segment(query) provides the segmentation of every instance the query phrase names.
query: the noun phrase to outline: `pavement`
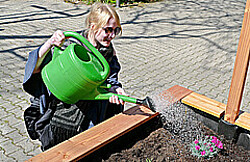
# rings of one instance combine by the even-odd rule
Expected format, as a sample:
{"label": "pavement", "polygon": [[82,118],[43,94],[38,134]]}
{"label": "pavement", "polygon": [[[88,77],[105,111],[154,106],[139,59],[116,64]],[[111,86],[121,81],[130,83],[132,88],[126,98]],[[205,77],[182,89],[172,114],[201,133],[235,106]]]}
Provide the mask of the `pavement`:
{"label": "pavement", "polygon": [[[125,90],[132,96],[142,98],[148,95],[156,94],[177,84],[215,100],[226,104],[229,92],[234,64],[242,23],[246,0],[165,0],[160,2],[136,6],[124,7],[118,9],[121,19],[123,30],[123,35],[114,41],[118,57],[122,67],[120,75],[120,80],[123,84]],[[49,38],[56,29],[65,30],[72,30],[77,31],[85,28],[84,21],[90,7],[83,4],[78,4],[66,3],[61,0],[41,0],[37,1],[27,0],[0,0],[0,95],[0,161],[24,161],[40,153],[40,143],[29,139],[24,126],[23,115],[24,110],[29,106],[29,95],[23,91],[22,86],[25,64],[27,60],[29,52],[35,49]],[[250,113],[250,80],[248,76],[246,83],[241,109]]]}

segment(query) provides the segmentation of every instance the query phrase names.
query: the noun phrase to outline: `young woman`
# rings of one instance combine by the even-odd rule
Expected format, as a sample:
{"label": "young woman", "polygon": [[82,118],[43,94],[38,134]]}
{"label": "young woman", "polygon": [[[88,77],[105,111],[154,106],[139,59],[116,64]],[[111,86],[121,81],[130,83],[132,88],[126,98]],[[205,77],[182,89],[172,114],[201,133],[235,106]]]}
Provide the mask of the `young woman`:
{"label": "young woman", "polygon": [[[85,46],[75,39],[71,38],[65,41],[65,37],[62,31],[58,30],[42,45],[37,49],[31,52],[30,53],[25,69],[25,73],[23,85],[24,90],[31,95],[31,106],[25,110],[24,115],[25,122],[28,133],[32,139],[39,139],[41,142],[43,151],[87,129],[93,125],[95,125],[112,116],[123,111],[123,106],[124,102],[116,96],[110,97],[109,101],[79,101],[76,103],[71,105],[64,103],[51,94],[43,82],[41,75],[41,71],[46,64],[51,61],[53,53],[53,46],[58,46],[64,49],[71,43],[74,42]],[[110,74],[106,82],[112,85],[109,91],[124,95],[126,95],[120,82],[118,82],[118,73],[120,70],[120,65],[117,58],[115,49],[112,41],[117,35],[121,34],[122,29],[121,28],[120,19],[114,8],[106,4],[96,3],[92,7],[90,12],[86,19],[86,24],[87,30],[80,33],[83,36],[95,47],[96,47],[109,63],[111,70]]]}

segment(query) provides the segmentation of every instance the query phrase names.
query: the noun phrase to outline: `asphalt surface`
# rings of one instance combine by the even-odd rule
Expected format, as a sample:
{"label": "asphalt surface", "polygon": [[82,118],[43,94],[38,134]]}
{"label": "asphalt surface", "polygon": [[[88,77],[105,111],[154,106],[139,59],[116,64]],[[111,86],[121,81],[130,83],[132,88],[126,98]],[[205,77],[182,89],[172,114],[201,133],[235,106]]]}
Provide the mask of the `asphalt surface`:
{"label": "asphalt surface", "polygon": [[[122,66],[122,70],[120,74],[120,80],[128,94],[135,97],[142,98],[148,95],[156,94],[177,84],[213,99],[226,104],[229,92],[231,82],[232,74],[245,7],[245,0],[166,0],[161,2],[137,6],[125,7],[118,9],[122,21],[123,35],[115,40],[114,42],[119,60]],[[0,95],[0,161],[24,161],[41,152],[39,142],[30,140],[25,129],[23,119],[23,112],[29,105],[29,95],[22,90],[22,84],[24,73],[25,64],[27,60],[29,51],[34,50],[51,36],[56,29],[78,31],[84,29],[84,21],[90,6],[79,4],[65,3],[61,0],[42,0],[38,1],[24,0],[0,0]],[[246,84],[241,109],[250,113],[250,84],[248,76]],[[132,106],[127,103],[126,107]]]}

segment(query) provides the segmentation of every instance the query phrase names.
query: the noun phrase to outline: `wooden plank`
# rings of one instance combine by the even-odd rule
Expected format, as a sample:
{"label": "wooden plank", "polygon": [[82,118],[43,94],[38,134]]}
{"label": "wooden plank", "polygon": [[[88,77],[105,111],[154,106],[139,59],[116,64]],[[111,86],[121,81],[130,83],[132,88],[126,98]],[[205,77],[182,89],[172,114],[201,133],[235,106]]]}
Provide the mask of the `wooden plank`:
{"label": "wooden plank", "polygon": [[119,114],[105,121],[78,135],[73,137],[68,140],[63,142],[44,152],[43,152],[36,156],[27,161],[71,161],[78,160],[88,155],[103,146],[135,128],[142,124],[158,115],[160,113],[155,113],[145,107],[141,106],[135,106],[122,113]]}
{"label": "wooden plank", "polygon": [[244,88],[247,75],[250,53],[249,54],[250,48],[250,15],[249,10],[250,4],[250,0],[247,0],[244,16],[243,21],[240,37],[237,52],[236,59],[234,67],[232,79],[229,94],[226,111],[225,112],[225,116],[224,120],[225,120],[233,124],[234,124],[236,118],[238,117]]}
{"label": "wooden plank", "polygon": [[224,104],[209,98],[203,95],[193,92],[192,93],[182,99],[181,102],[188,105],[198,109],[214,116],[218,118],[221,118],[223,115],[226,108],[226,105]]}
{"label": "wooden plank", "polygon": [[243,113],[240,115],[239,114],[239,118],[235,121],[235,125],[237,125],[250,131],[250,113],[245,112]]}
{"label": "wooden plank", "polygon": [[[171,102],[169,103],[174,103],[181,100],[183,98],[193,92],[193,91],[190,90],[181,86],[177,85],[176,85],[172,87],[164,91],[162,91],[159,95],[162,97],[164,97],[169,98],[164,100]],[[169,101],[170,100],[172,101]]]}

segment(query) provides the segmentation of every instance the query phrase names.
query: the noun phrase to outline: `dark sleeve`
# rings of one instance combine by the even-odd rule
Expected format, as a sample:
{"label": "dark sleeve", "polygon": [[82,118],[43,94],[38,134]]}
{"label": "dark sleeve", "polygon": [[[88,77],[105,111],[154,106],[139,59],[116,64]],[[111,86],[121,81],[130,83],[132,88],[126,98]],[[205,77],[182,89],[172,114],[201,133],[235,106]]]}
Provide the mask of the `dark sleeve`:
{"label": "dark sleeve", "polygon": [[113,56],[111,61],[109,65],[110,65],[110,74],[108,78],[107,77],[107,82],[109,85],[110,83],[112,87],[115,88],[122,87],[122,85],[118,80],[118,74],[121,68],[119,61],[118,63],[118,58],[115,56]]}
{"label": "dark sleeve", "polygon": [[39,48],[29,53],[28,59],[26,63],[25,70],[24,80],[23,82],[24,84],[28,81],[32,74],[35,68],[35,66],[37,62],[38,57],[38,53],[41,47],[39,47]]}
{"label": "dark sleeve", "polygon": [[[38,53],[40,49],[41,45],[40,47],[33,51],[29,53],[28,60],[25,67],[25,71],[23,84],[23,88],[26,92],[35,97],[40,97],[44,90],[43,85],[44,84],[42,80],[41,74],[40,72],[38,73],[33,74],[34,69],[36,65],[38,57]],[[45,66],[51,59],[51,52],[49,52],[46,56],[41,65],[41,68]]]}

